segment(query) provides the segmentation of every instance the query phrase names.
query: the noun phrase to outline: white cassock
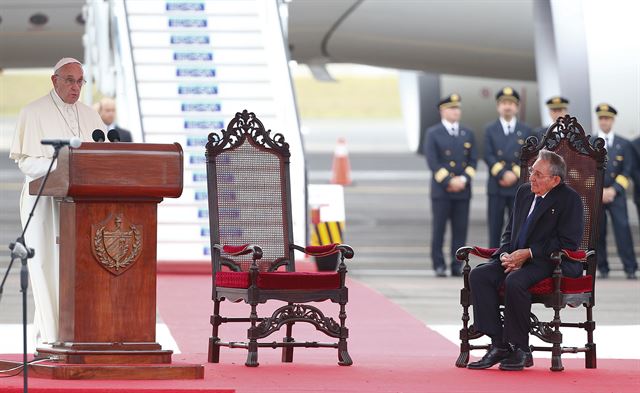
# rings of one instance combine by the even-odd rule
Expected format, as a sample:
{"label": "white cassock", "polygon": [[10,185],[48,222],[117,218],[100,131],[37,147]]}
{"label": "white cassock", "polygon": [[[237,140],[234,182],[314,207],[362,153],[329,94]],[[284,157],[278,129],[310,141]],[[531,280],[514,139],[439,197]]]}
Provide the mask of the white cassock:
{"label": "white cassock", "polygon": [[[10,152],[10,158],[16,161],[25,178],[20,200],[20,214],[23,228],[27,221],[36,197],[29,195],[29,182],[44,175],[49,167],[54,150],[51,146],[45,146],[40,143],[40,139],[66,139],[77,137],[84,142],[92,141],[92,132],[96,129],[107,130],[96,110],[80,102],[71,105],[66,103],[56,94],[55,89],[51,92],[27,105],[20,111]],[[34,326],[38,344],[55,342],[58,337],[59,255],[56,240],[59,233],[59,202],[50,197],[41,197],[25,234],[26,245],[35,249],[35,255],[28,263],[30,280],[35,306]]]}

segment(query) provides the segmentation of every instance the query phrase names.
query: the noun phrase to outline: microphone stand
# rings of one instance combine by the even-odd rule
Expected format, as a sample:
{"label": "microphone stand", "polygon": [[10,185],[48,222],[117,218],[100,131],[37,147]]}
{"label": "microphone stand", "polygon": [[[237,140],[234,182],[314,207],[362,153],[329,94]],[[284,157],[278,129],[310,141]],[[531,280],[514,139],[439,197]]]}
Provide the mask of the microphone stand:
{"label": "microphone stand", "polygon": [[31,220],[38,202],[42,194],[45,185],[61,148],[65,145],[59,144],[53,145],[54,153],[51,162],[38,191],[36,198],[21,234],[15,242],[10,243],[9,248],[11,251],[11,261],[0,285],[0,301],[6,280],[14,262],[17,258],[21,260],[20,280],[22,296],[22,313],[23,335],[23,392],[28,393],[27,331],[27,294],[29,275],[27,261],[35,255],[34,248],[27,248],[24,236]]}

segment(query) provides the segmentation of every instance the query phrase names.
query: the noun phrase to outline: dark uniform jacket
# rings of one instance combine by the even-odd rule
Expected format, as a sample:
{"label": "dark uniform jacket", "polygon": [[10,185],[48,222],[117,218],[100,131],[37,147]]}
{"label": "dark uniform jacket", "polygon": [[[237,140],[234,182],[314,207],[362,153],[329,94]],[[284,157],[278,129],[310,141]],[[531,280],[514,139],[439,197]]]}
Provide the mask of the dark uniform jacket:
{"label": "dark uniform jacket", "polygon": [[[534,259],[550,261],[550,253],[564,249],[574,250],[578,249],[583,236],[584,228],[583,205],[578,193],[566,184],[561,183],[548,192],[532,213],[531,221],[527,228],[525,248],[531,248]],[[495,258],[504,252],[510,253],[515,251],[519,232],[527,217],[535,196],[532,192],[530,183],[524,183],[517,189],[514,210],[502,236],[500,248],[493,254]],[[579,276],[583,270],[579,262],[569,263],[562,262],[563,272],[570,276]]]}
{"label": "dark uniform jacket", "polygon": [[498,182],[502,177],[506,170],[510,170],[520,177],[520,160],[521,148],[527,138],[532,135],[532,129],[525,124],[517,120],[514,130],[509,136],[505,136],[504,131],[499,119],[485,127],[485,132],[484,157],[490,172],[487,191],[489,195],[513,196],[516,192],[518,182],[509,188],[501,187]]}
{"label": "dark uniform jacket", "polygon": [[116,125],[113,129],[117,131],[120,138],[120,142],[132,142],[132,137],[131,132]]}
{"label": "dark uniform jacket", "polygon": [[548,129],[551,125],[547,125],[549,126],[543,126],[539,127],[534,130],[532,135],[536,136],[538,140],[538,142],[541,142],[544,136]]}
{"label": "dark uniform jacket", "polygon": [[[469,199],[471,195],[471,181],[475,174],[475,169],[477,165],[477,149],[475,145],[475,137],[471,130],[461,125],[459,126],[458,137],[451,136],[441,122],[426,130],[426,138],[423,151],[429,167],[432,171],[431,192],[431,198]],[[465,176],[467,181],[465,190],[457,193],[446,192],[446,189],[452,177],[460,175]]]}
{"label": "dark uniform jacket", "polygon": [[[604,179],[604,187],[614,187],[618,195],[624,196],[626,191],[630,184],[633,162],[633,148],[630,142],[626,139],[614,134],[613,144],[607,147],[607,153],[608,159]],[[596,137],[592,137],[592,142],[594,141]]]}

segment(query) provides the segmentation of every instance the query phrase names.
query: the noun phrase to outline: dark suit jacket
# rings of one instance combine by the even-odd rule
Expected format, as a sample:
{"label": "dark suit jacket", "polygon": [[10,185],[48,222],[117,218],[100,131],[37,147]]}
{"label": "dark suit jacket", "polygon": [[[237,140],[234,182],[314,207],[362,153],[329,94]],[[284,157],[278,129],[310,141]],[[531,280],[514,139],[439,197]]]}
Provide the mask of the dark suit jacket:
{"label": "dark suit jacket", "polygon": [[[534,260],[550,262],[551,253],[564,249],[574,250],[578,249],[583,236],[584,229],[583,204],[578,193],[566,184],[561,183],[548,192],[532,214],[532,221],[528,227],[526,238],[526,247],[531,248]],[[513,253],[521,229],[526,219],[535,195],[531,191],[531,183],[524,183],[518,188],[515,199],[513,213],[502,236],[501,247],[494,253],[494,257],[498,257],[503,252]],[[562,268],[566,275],[576,277],[582,273],[582,267],[578,262],[568,261],[562,261]]]}
{"label": "dark suit jacket", "polygon": [[533,134],[531,128],[522,122],[517,121],[513,132],[507,137],[505,134],[499,119],[494,122],[489,124],[485,129],[484,158],[489,168],[490,174],[488,180],[488,186],[487,191],[489,195],[513,196],[516,192],[518,183],[508,188],[501,187],[498,182],[502,177],[506,170],[513,170],[518,176],[520,172],[520,159],[521,149],[527,138]]}
{"label": "dark suit jacket", "polygon": [[[423,151],[428,165],[432,172],[431,195],[432,199],[453,199],[458,200],[471,198],[471,184],[477,164],[477,151],[474,134],[471,130],[461,125],[459,127],[459,133],[457,137],[451,136],[442,123],[440,122],[427,129]],[[460,175],[467,177],[466,189],[457,193],[445,191],[451,178]]]}
{"label": "dark suit jacket", "polygon": [[131,132],[116,125],[114,129],[119,133],[120,138],[120,142],[132,142],[132,137]]}

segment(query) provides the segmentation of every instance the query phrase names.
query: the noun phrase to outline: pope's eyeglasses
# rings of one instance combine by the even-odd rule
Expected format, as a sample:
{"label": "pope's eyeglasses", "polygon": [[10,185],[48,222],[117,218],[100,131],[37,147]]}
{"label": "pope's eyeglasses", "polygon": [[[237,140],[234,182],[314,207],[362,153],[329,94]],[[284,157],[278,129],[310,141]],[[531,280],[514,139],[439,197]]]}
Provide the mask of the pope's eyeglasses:
{"label": "pope's eyeglasses", "polygon": [[[85,85],[87,81],[84,79],[80,79],[76,80],[70,77],[68,77],[63,79],[62,79],[65,84],[69,86],[76,84],[78,87],[81,87]],[[55,74],[58,78],[62,78],[60,75],[56,74]]]}

